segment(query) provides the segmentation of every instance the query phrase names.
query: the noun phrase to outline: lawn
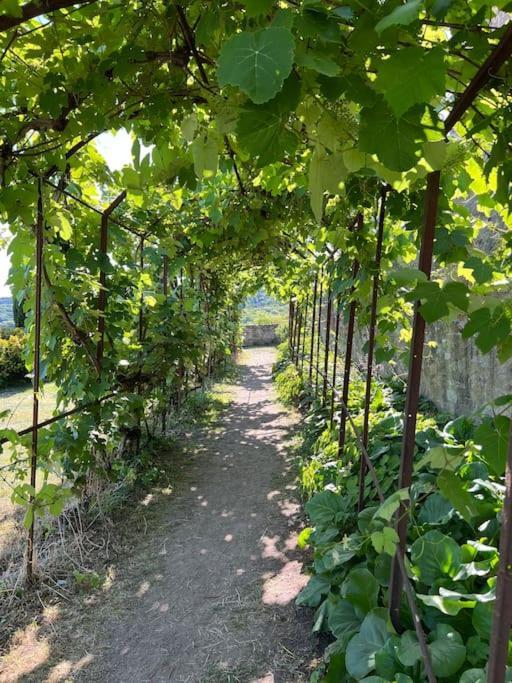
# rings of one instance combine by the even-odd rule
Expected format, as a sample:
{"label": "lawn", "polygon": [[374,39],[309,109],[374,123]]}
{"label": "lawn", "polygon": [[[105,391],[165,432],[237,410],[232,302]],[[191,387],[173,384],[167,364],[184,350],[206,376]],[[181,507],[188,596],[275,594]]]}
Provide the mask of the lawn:
{"label": "lawn", "polygon": [[[27,384],[0,390],[0,413],[6,410],[10,411],[8,416],[0,419],[0,428],[13,428],[19,431],[24,428],[31,426],[32,422],[32,389],[31,385]],[[52,415],[56,404],[56,398],[57,388],[53,383],[45,386],[40,395],[39,410],[39,421],[44,420]]]}

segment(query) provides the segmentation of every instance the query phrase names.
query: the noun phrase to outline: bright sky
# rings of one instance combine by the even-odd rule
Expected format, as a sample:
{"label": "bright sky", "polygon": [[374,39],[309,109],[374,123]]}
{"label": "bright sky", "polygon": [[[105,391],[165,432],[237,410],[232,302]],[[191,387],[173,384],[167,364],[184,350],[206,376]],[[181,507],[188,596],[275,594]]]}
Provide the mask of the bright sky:
{"label": "bright sky", "polygon": [[[123,129],[114,134],[107,132],[99,136],[95,142],[98,150],[105,159],[111,170],[118,170],[131,163],[131,151],[132,141],[127,131]],[[6,285],[10,264],[9,257],[6,249],[0,249],[0,297],[7,297],[11,295],[10,288]]]}

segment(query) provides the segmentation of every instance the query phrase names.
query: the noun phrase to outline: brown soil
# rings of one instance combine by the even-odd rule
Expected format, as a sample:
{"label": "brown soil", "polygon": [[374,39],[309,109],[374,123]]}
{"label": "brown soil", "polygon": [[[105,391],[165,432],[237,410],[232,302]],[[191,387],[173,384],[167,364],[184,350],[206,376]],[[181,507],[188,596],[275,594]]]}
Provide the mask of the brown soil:
{"label": "brown soil", "polygon": [[42,610],[40,616],[20,629],[0,673],[1,683],[20,681],[84,681],[107,683],[183,682],[196,683],[297,683],[308,680],[315,654],[310,612],[295,608],[294,600],[307,578],[301,573],[303,556],[295,547],[301,517],[291,451],[296,418],[280,407],[275,401],[270,376],[274,349],[256,349],[242,354],[240,379],[232,388],[232,400],[215,429],[197,431],[185,444],[183,476],[171,495],[149,494],[138,506],[137,515],[127,515],[129,528],[112,533],[130,535],[129,554],[121,553],[106,569],[106,578],[101,589]]}

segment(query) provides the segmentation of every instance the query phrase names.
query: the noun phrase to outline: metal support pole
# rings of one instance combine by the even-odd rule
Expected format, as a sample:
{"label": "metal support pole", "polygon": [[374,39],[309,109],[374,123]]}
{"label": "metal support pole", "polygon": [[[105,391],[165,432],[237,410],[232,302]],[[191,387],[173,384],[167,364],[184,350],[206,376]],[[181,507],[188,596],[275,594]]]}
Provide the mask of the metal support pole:
{"label": "metal support pole", "polygon": [[[377,237],[370,314],[366,383],[362,439],[365,450],[368,446],[370,408],[371,398],[371,389],[373,370],[373,363],[377,317],[377,310],[378,296],[384,227],[386,194],[387,190],[385,186],[382,187],[380,199],[380,207],[378,221]],[[360,511],[364,508],[365,486],[365,479],[367,471],[367,466],[364,457],[360,457],[359,488],[358,510]]]}
{"label": "metal support pole", "polygon": [[[317,344],[316,353],[316,362],[315,385],[315,399],[318,393],[319,377],[320,354],[321,334],[322,311],[323,295],[323,283],[321,279],[320,283],[319,298],[318,312],[317,335],[316,346]],[[321,272],[321,278],[322,276],[322,270]]]}
{"label": "metal support pole", "polygon": [[309,292],[306,297],[305,307],[304,314],[303,333],[302,338],[302,351],[300,355],[300,370],[302,375],[304,367],[305,350],[306,340],[307,327],[308,327],[307,323],[309,302]]}
{"label": "metal support pole", "polygon": [[[356,309],[357,305],[355,299],[350,303],[349,314],[349,319],[347,329],[347,334],[345,356],[343,381],[342,396],[342,407],[340,411],[340,420],[338,444],[338,458],[342,458],[343,454],[346,436],[346,422],[347,418],[345,410],[343,408],[343,404],[348,405],[352,359],[353,339],[354,334]],[[352,279],[354,283],[351,288],[351,295],[353,295],[355,290],[355,280],[359,271],[359,262],[357,258],[353,262]],[[356,220],[356,229],[361,230],[363,223],[363,215],[359,213]]]}
{"label": "metal support pole", "polygon": [[[101,263],[99,278],[98,313],[99,313],[97,330],[98,338],[96,353],[98,369],[100,373],[104,352],[105,320],[105,313],[107,300],[106,279],[106,273]],[[108,226],[109,218],[112,213],[126,197],[126,191],[122,191],[114,200],[101,214],[101,225],[99,250],[103,259],[106,259],[108,248]]]}
{"label": "metal support pole", "polygon": [[[415,302],[405,409],[405,419],[398,489],[407,488],[411,486],[415,445],[416,424],[419,400],[425,330],[425,321],[419,312],[420,302]],[[429,279],[431,273],[434,239],[438,205],[440,181],[440,172],[436,171],[428,174],[425,201],[424,223],[419,260],[419,268]],[[403,579],[396,556],[392,568],[390,586],[390,618],[396,630],[401,632],[400,613]],[[408,507],[403,501],[398,512],[397,530],[399,538],[397,553],[403,558],[406,545],[408,521]]]}
{"label": "metal support pole", "polygon": [[[35,282],[34,337],[33,384],[32,428],[30,471],[30,484],[35,491],[36,485],[38,446],[38,432],[40,377],[41,316],[42,287],[44,226],[42,187],[41,179],[38,179],[38,193],[36,227]],[[26,558],[26,577],[28,582],[33,582],[34,576],[35,547],[34,543],[35,521],[35,511],[32,509],[32,516],[28,532]],[[29,500],[29,506],[33,509],[35,495],[31,494]]]}
{"label": "metal support pole", "polygon": [[[164,254],[163,259],[162,286],[163,295],[167,298],[168,294],[169,282],[168,283],[169,277],[168,273],[169,269],[169,257]],[[167,402],[165,399],[163,406],[161,421],[162,435],[166,433]],[[165,398],[166,381],[165,377],[162,383],[162,393]]]}
{"label": "metal support pole", "polygon": [[341,299],[338,295],[337,304],[335,331],[334,352],[333,362],[332,385],[331,407],[330,412],[330,425],[332,429],[334,418],[335,402],[336,390],[337,368],[339,338],[339,334],[341,311]]}
{"label": "metal support pole", "polygon": [[500,558],[497,575],[496,596],[493,613],[493,621],[491,633],[490,652],[487,677],[487,683],[504,683],[507,666],[510,629],[512,621],[512,419],[510,425],[505,478],[505,496],[501,520],[501,527],[499,548]]}
{"label": "metal support pole", "polygon": [[314,351],[315,331],[316,309],[317,298],[318,282],[318,275],[315,275],[313,295],[312,310],[312,317],[310,342],[309,367],[309,383],[312,384],[313,363]]}
{"label": "metal support pole", "polygon": [[331,286],[329,285],[327,297],[326,328],[326,333],[324,353],[324,372],[323,383],[322,402],[325,407],[327,402],[328,378],[329,356],[330,346],[331,328],[332,306],[332,295]]}

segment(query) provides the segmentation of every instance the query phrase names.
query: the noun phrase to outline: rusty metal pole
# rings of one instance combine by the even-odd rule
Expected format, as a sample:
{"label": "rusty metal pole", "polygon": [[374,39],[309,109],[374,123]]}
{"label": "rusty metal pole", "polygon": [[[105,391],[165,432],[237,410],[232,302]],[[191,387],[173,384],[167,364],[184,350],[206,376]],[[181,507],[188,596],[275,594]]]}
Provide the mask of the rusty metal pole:
{"label": "rusty metal pole", "polygon": [[[321,279],[320,284],[319,296],[318,315],[317,331],[316,348],[316,362],[315,385],[315,398],[317,398],[319,381],[320,350],[321,338],[322,307],[323,299],[323,282]],[[321,270],[320,278],[324,277],[323,276],[323,270]]]}
{"label": "rusty metal pole", "polygon": [[[100,265],[98,305],[98,313],[99,313],[97,330],[98,338],[96,353],[98,368],[100,373],[104,352],[105,320],[105,313],[107,300],[106,279],[106,273],[102,265]],[[114,200],[101,214],[101,225],[99,251],[103,259],[106,259],[108,248],[108,226],[109,218],[112,213],[126,197],[126,191],[122,191]]]}
{"label": "rusty metal pole", "polygon": [[[169,277],[168,273],[169,269],[169,257],[165,254],[163,257],[162,287],[163,294],[166,299],[168,295],[169,281],[168,283]],[[162,434],[166,433],[167,402],[165,398],[166,381],[165,377],[162,384],[162,392],[164,399],[161,421]]]}
{"label": "rusty metal pole", "polygon": [[324,406],[326,406],[327,400],[328,380],[329,358],[330,346],[331,328],[332,306],[332,291],[329,283],[327,298],[326,325],[326,331],[324,355],[324,371],[323,384],[322,401]]}
{"label": "rusty metal pole", "polygon": [[[425,332],[425,321],[419,312],[420,302],[416,300],[414,312],[405,409],[405,418],[398,489],[407,488],[411,485],[414,459],[416,426],[419,399]],[[418,268],[430,279],[431,272],[440,183],[440,172],[436,171],[428,175],[425,199],[424,222]],[[396,630],[401,632],[400,614],[403,580],[398,561],[395,556],[392,567],[390,586],[390,618]],[[406,545],[408,521],[408,505],[401,503],[398,513],[397,531],[399,538],[397,553],[403,558]]]}
{"label": "rusty metal pole", "polygon": [[[340,411],[340,421],[338,443],[338,458],[342,458],[343,454],[346,436],[346,425],[347,417],[346,412],[343,406],[348,405],[352,359],[353,341],[355,325],[355,318],[357,305],[355,299],[350,303],[347,333],[344,366],[343,384],[342,391],[342,405]],[[359,260],[355,258],[352,271],[352,279],[354,283],[351,288],[351,295],[353,295],[355,290],[355,280],[359,271]],[[356,220],[356,229],[362,229],[363,221],[362,213],[359,213]]]}
{"label": "rusty metal pole", "polygon": [[306,297],[304,313],[304,318],[302,340],[302,350],[300,356],[300,362],[301,360],[300,367],[301,375],[303,374],[304,366],[305,350],[307,329],[309,301],[309,293],[307,293]]}
{"label": "rusty metal pole", "polygon": [[311,332],[310,341],[309,364],[309,383],[312,384],[313,363],[314,353],[315,332],[316,310],[317,297],[318,283],[318,275],[315,275],[313,294],[312,311],[312,315]]}
{"label": "rusty metal pole", "polygon": [[501,527],[499,547],[500,557],[497,575],[496,596],[493,612],[493,621],[491,633],[490,652],[487,677],[487,683],[504,683],[508,660],[509,638],[512,619],[512,419],[510,424],[505,477],[505,496],[501,520]]}
{"label": "rusty metal pole", "polygon": [[334,419],[335,401],[335,396],[337,373],[337,361],[338,355],[339,335],[341,311],[341,299],[338,295],[337,304],[335,330],[333,366],[332,381],[332,387],[333,389],[331,398],[330,421],[330,427],[332,428]]}
{"label": "rusty metal pole", "polygon": [[292,344],[293,322],[294,314],[293,305],[293,301],[290,299],[288,306],[288,347],[291,358],[292,354]]}
{"label": "rusty metal pole", "polygon": [[[370,408],[371,398],[371,389],[373,370],[373,361],[375,345],[375,339],[377,319],[377,310],[380,275],[385,214],[385,206],[387,189],[384,185],[381,190],[377,234],[377,238],[374,267],[370,313],[367,366],[365,395],[363,425],[362,440],[365,450],[368,446]],[[365,485],[365,479],[367,471],[367,466],[364,457],[360,457],[358,510],[361,511],[364,507]]]}
{"label": "rusty metal pole", "polygon": [[[42,188],[41,179],[38,179],[38,193],[36,227],[35,282],[34,340],[33,381],[32,429],[30,470],[30,484],[35,492],[36,484],[38,447],[38,434],[40,375],[41,318],[43,260],[44,222]],[[28,531],[26,555],[26,577],[28,582],[34,582],[34,571],[35,549],[34,540],[35,524],[34,497],[32,493],[29,498],[29,505],[32,509],[32,517]]]}

